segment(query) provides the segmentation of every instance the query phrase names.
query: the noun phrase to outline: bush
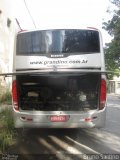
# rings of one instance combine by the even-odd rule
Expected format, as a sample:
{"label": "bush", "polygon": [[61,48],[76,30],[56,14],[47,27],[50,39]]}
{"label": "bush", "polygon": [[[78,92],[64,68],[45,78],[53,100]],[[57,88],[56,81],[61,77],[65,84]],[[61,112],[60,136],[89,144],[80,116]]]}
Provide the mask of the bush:
{"label": "bush", "polygon": [[12,97],[10,91],[6,91],[3,95],[1,95],[0,99],[0,103],[4,103],[11,104],[12,102]]}
{"label": "bush", "polygon": [[10,109],[7,109],[3,110],[0,114],[0,150],[2,153],[12,144],[13,144],[14,128],[14,123],[11,110]]}

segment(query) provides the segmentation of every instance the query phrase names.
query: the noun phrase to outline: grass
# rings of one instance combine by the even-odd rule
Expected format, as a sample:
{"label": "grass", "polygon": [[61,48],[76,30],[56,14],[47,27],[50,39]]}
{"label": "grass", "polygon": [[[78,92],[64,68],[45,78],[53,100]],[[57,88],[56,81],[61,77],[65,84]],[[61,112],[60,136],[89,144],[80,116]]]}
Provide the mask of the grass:
{"label": "grass", "polygon": [[3,153],[4,153],[7,148],[11,145],[13,144],[14,140],[14,123],[11,110],[9,109],[4,109],[4,110],[0,112],[0,152]]}

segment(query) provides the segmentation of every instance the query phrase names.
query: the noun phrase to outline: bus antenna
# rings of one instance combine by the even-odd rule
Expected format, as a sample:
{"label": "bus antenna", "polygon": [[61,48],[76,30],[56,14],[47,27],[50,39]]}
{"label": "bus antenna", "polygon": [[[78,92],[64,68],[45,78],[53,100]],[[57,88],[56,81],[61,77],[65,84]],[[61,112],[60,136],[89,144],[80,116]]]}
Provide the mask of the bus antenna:
{"label": "bus antenna", "polygon": [[21,32],[23,29],[21,27],[19,22],[17,18],[15,18],[17,24]]}

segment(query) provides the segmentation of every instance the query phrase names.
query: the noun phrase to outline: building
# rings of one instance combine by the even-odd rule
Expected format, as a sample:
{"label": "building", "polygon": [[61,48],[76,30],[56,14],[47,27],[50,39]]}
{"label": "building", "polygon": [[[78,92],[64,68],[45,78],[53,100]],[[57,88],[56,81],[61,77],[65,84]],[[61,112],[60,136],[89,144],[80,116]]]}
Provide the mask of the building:
{"label": "building", "polygon": [[116,76],[112,79],[114,80],[109,80],[108,85],[108,92],[111,93],[120,94],[120,77],[116,77]]}
{"label": "building", "polygon": [[[0,73],[11,72],[12,70],[12,60],[14,41],[15,30],[14,19],[12,15],[12,2],[14,1],[6,0],[0,0]],[[0,96],[9,88],[10,80],[9,78],[3,79],[5,78],[0,76]]]}

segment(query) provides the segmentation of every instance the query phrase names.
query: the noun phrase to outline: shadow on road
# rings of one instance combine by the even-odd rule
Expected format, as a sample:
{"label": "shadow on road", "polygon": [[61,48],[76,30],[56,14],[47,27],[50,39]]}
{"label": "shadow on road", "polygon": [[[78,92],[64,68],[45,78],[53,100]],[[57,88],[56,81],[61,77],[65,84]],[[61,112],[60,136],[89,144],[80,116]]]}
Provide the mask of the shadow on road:
{"label": "shadow on road", "polygon": [[[116,149],[117,142],[118,144],[120,140],[120,138],[119,137],[98,129],[27,129],[29,130],[24,130],[20,135],[20,132],[19,132],[16,144],[15,144],[10,148],[8,152],[11,154],[19,154],[23,156],[22,159],[25,158],[26,160],[33,156],[37,156],[42,159],[49,158],[45,157],[47,156],[52,160],[52,158],[56,160],[56,159],[60,159],[61,160],[67,157],[69,160],[76,159],[83,159],[84,154],[106,154],[119,153],[120,148]],[[113,140],[115,145],[111,145],[111,144]],[[33,160],[33,157],[31,159],[32,160]]]}

